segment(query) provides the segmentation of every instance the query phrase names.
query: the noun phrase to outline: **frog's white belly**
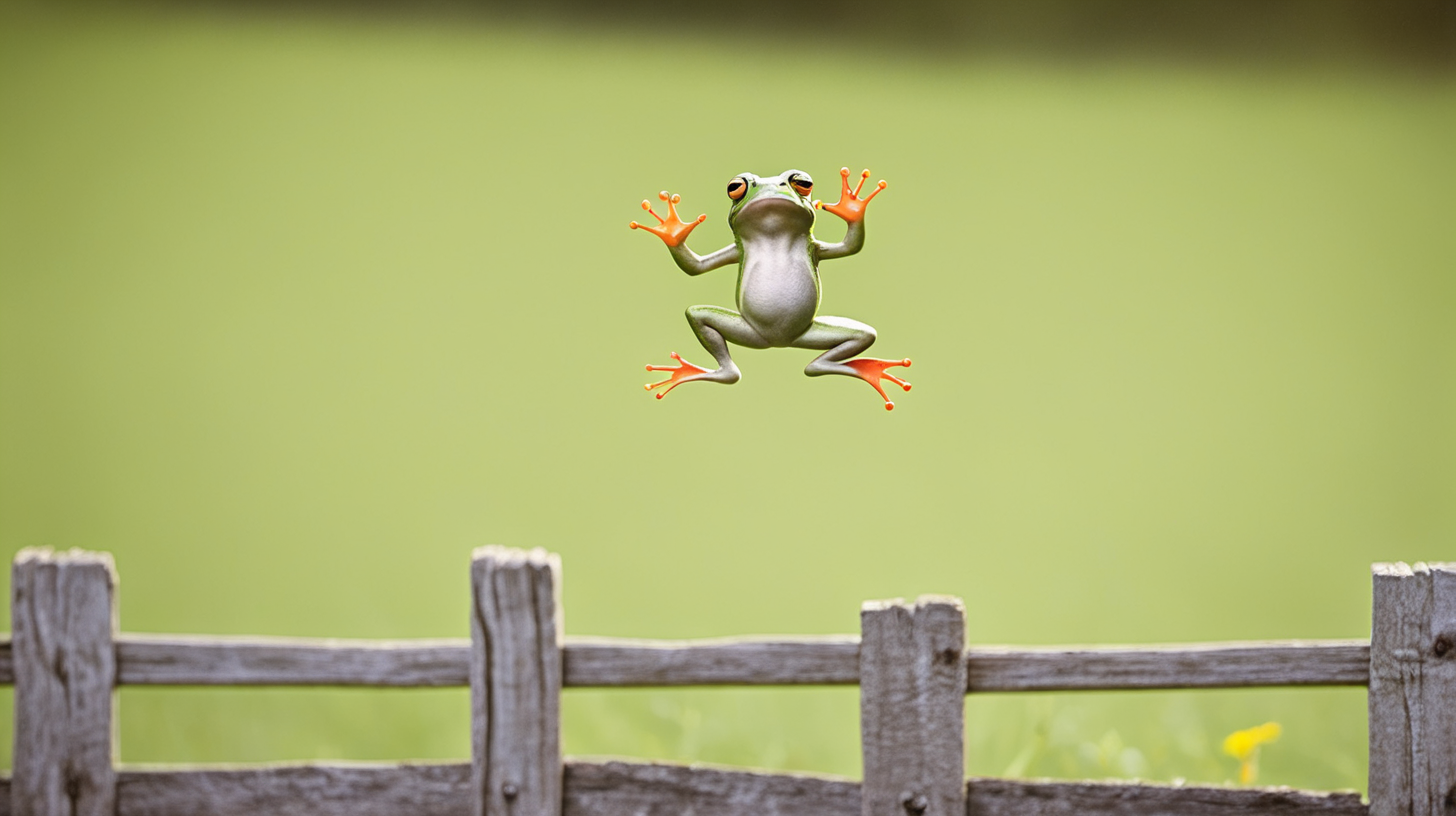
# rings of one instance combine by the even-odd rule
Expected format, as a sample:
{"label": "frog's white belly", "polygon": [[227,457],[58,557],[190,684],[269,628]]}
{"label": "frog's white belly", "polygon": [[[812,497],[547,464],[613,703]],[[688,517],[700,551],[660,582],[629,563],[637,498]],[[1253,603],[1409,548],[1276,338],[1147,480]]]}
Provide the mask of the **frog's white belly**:
{"label": "frog's white belly", "polygon": [[766,341],[777,346],[787,346],[811,327],[819,302],[819,286],[816,273],[810,259],[807,239],[778,241],[760,241],[751,246],[745,245],[737,302],[741,314]]}

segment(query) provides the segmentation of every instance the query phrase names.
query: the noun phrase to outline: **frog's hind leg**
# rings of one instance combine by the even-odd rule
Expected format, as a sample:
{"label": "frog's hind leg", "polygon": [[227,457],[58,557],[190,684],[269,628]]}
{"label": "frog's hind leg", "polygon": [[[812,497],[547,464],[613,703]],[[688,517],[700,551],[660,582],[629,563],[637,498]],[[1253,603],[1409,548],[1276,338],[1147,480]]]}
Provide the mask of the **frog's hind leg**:
{"label": "frog's hind leg", "polygon": [[912,365],[910,359],[890,360],[867,358],[849,359],[866,350],[876,341],[876,331],[868,325],[848,318],[825,316],[815,319],[810,329],[793,342],[793,347],[828,350],[809,363],[804,372],[809,376],[836,374],[856,377],[870,384],[884,400],[886,409],[891,410],[895,407],[881,385],[881,380],[888,380],[909,392],[912,384],[885,372],[887,368]]}
{"label": "frog's hind leg", "polygon": [[728,342],[751,348],[768,348],[768,344],[738,312],[721,307],[700,305],[689,307],[686,313],[688,321],[703,347],[713,355],[719,367],[711,371],[685,361],[675,351],[670,355],[680,364],[676,366],[645,366],[648,371],[670,371],[669,379],[645,385],[648,390],[667,385],[654,396],[660,399],[679,384],[699,380],[730,384],[736,383],[741,377],[741,373],[729,354]]}

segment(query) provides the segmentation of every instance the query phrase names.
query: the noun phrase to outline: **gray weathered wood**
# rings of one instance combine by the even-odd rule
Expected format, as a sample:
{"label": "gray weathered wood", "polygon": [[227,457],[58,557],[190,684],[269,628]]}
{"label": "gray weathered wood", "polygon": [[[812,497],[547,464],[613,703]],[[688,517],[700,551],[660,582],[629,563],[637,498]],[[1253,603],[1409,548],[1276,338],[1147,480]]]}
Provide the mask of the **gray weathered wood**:
{"label": "gray weathered wood", "polygon": [[[471,765],[355,765],[335,766],[280,766],[239,769],[122,770],[118,775],[118,816],[466,816],[470,811]],[[564,816],[852,816],[860,812],[861,784],[850,780],[800,774],[772,774],[731,769],[650,763],[568,761],[564,778]],[[1358,793],[1327,794],[1278,789],[1208,787],[973,779],[968,784],[966,816],[1246,816],[1252,812],[1286,816],[1366,816]]]}
{"label": "gray weathered wood", "polygon": [[469,640],[354,641],[313,639],[197,637],[170,635],[126,635],[117,639],[120,684],[173,685],[315,685],[409,687],[466,686],[469,681]]}
{"label": "gray weathered wood", "polygon": [[563,760],[560,742],[560,700],[562,684],[562,617],[558,596],[560,559],[540,549],[525,551],[496,547],[477,548],[472,559],[472,644],[470,674],[472,693],[473,816],[561,816]]}
{"label": "gray weathered wood", "polygon": [[860,808],[860,785],[849,780],[805,774],[775,774],[711,767],[619,762],[594,763],[572,762],[567,765],[564,816],[780,816],[855,816]]}
{"label": "gray weathered wood", "polygon": [[[1086,647],[1019,647],[977,646],[967,649],[968,692],[1213,688],[1264,686],[1360,686],[1369,683],[1369,643],[1360,639]],[[469,640],[459,639],[389,641],[125,634],[115,638],[120,685],[254,685],[430,687],[466,686],[469,674]],[[742,685],[851,685],[859,683],[858,637],[845,635],[790,638],[745,638],[663,641],[575,636],[566,638],[562,647],[565,687]],[[12,682],[9,640],[0,639],[0,685]]]}
{"label": "gray weathered wood", "polygon": [[15,718],[13,768],[9,799],[14,816],[113,816],[115,799],[113,704],[116,665],[112,639],[115,628],[115,573],[110,555],[73,550],[60,554],[47,549],[24,549],[13,559],[11,592]]}
{"label": "gray weathered wood", "polygon": [[[359,641],[289,638],[153,635],[122,635],[116,641],[121,685],[271,685],[464,686],[469,683],[469,640]],[[583,637],[566,638],[563,649],[564,684],[570,686],[790,685],[797,684],[854,684],[858,682],[858,638],[853,635],[772,640],[743,638],[688,641],[663,641]],[[0,651],[0,673],[5,668]]]}
{"label": "gray weathered wood", "polygon": [[[421,765],[283,766],[239,769],[123,771],[119,777],[119,816],[399,816],[467,816],[471,806],[471,764]],[[681,816],[850,816],[858,811],[859,785],[851,781],[796,774],[771,774],[687,766],[621,762],[591,763],[574,762],[564,768],[564,816]]]}
{"label": "gray weathered wood", "polygon": [[1369,678],[1369,644],[1365,640],[1187,644],[1162,646],[1138,646],[1015,648],[973,647],[968,652],[968,692],[1216,688],[1263,686],[1317,686],[1365,685]]}
{"label": "gray weathered wood", "polygon": [[577,637],[568,639],[564,654],[566,686],[790,685],[857,684],[859,676],[859,638],[853,635],[772,640],[743,638],[693,641],[659,641]]}
{"label": "gray weathered wood", "polygon": [[963,699],[966,687],[965,614],[959,599],[924,596],[912,608],[900,601],[866,602],[861,613],[860,685],[863,767],[862,816],[959,816],[964,812]]}
{"label": "gray weathered wood", "polygon": [[1281,788],[1239,788],[1084,782],[1031,782],[1003,779],[972,779],[968,781],[966,816],[1247,816],[1253,814],[1344,816],[1366,816],[1367,809],[1356,792],[1314,793]]}
{"label": "gray weathered wood", "polygon": [[1373,608],[1369,704],[1370,759],[1369,790],[1372,816],[1448,816],[1456,811],[1456,564],[1416,564],[1412,567],[1399,564],[1376,564],[1373,568]]}
{"label": "gray weathered wood", "polygon": [[265,766],[244,768],[125,770],[118,775],[118,816],[405,816],[466,816],[470,810],[471,766],[467,763],[449,764],[387,764]]}

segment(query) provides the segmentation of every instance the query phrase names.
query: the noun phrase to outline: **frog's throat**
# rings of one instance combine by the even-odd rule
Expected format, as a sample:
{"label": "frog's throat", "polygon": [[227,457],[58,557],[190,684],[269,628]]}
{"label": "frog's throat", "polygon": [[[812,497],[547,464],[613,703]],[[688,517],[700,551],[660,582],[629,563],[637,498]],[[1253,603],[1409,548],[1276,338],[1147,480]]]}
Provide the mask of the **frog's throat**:
{"label": "frog's throat", "polygon": [[761,219],[798,216],[804,219],[806,225],[812,226],[815,219],[815,213],[811,205],[801,199],[787,195],[773,194],[766,194],[752,200],[739,209],[732,211],[729,217],[730,226],[737,226],[742,223],[749,223]]}

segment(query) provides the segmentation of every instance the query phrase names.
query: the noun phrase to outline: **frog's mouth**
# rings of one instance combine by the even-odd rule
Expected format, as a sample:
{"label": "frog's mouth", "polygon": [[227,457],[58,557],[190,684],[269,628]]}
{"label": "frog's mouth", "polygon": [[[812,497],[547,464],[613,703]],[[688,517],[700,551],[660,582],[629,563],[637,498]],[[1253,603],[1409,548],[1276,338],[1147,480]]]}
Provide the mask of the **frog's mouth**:
{"label": "frog's mouth", "polygon": [[775,192],[760,195],[743,206],[734,216],[735,222],[745,216],[760,217],[771,214],[776,214],[782,217],[796,213],[812,220],[813,212],[802,199],[792,194]]}

